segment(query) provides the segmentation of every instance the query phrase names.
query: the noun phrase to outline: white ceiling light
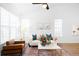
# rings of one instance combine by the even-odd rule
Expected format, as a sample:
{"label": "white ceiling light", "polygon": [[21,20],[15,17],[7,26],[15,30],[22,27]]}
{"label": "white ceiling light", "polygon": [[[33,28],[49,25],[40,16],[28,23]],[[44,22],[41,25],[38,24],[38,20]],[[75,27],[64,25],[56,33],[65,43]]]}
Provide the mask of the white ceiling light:
{"label": "white ceiling light", "polygon": [[49,7],[47,3],[31,3],[33,4],[37,4],[35,5],[42,4],[42,7],[48,10],[49,10]]}
{"label": "white ceiling light", "polygon": [[42,7],[46,9],[47,5],[48,4],[43,4]]}

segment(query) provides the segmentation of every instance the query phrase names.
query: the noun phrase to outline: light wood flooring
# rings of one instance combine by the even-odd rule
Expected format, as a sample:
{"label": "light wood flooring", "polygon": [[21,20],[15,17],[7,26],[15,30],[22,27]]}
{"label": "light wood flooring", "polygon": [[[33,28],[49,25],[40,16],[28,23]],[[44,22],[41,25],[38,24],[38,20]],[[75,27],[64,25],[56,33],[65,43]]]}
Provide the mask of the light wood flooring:
{"label": "light wood flooring", "polygon": [[[79,43],[60,43],[58,44],[62,49],[62,56],[79,56]],[[38,56],[38,47],[31,47],[27,46],[24,53],[23,52],[23,56]],[[41,52],[40,50],[39,56],[60,56],[58,53],[54,54],[54,53],[50,51],[42,50]]]}

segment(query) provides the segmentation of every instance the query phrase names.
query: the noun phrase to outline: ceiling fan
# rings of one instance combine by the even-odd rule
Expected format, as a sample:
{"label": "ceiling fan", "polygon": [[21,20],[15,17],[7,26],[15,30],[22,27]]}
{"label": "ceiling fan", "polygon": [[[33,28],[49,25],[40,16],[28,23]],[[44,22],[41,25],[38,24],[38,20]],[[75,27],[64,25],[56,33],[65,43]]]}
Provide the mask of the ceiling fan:
{"label": "ceiling fan", "polygon": [[47,3],[31,3],[35,5],[40,4],[42,5],[42,7],[48,10],[49,10],[49,7]]}

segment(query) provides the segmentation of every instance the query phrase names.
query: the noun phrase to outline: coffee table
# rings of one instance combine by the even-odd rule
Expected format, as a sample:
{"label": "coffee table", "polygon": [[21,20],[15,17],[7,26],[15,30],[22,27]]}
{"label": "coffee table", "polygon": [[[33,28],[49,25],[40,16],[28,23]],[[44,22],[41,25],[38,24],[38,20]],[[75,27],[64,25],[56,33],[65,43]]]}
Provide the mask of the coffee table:
{"label": "coffee table", "polygon": [[42,46],[39,42],[38,44],[38,55],[39,55],[41,50],[45,50],[49,52],[50,50],[52,54],[53,52],[55,56],[56,55],[58,54],[59,56],[62,55],[62,48],[56,44],[54,43],[52,43],[48,45]]}

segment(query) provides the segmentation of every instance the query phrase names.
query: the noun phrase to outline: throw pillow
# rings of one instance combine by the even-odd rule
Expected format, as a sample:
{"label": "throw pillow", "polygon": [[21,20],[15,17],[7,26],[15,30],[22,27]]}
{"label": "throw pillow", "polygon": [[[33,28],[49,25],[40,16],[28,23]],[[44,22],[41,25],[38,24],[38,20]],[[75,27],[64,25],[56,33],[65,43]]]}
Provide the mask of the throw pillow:
{"label": "throw pillow", "polygon": [[52,34],[46,34],[47,39],[49,40],[53,40],[52,36],[50,35]]}
{"label": "throw pillow", "polygon": [[14,39],[13,39],[9,41],[9,43],[10,45],[15,43]]}
{"label": "throw pillow", "polygon": [[37,40],[37,35],[36,34],[31,36],[34,38],[31,39],[36,40]]}

